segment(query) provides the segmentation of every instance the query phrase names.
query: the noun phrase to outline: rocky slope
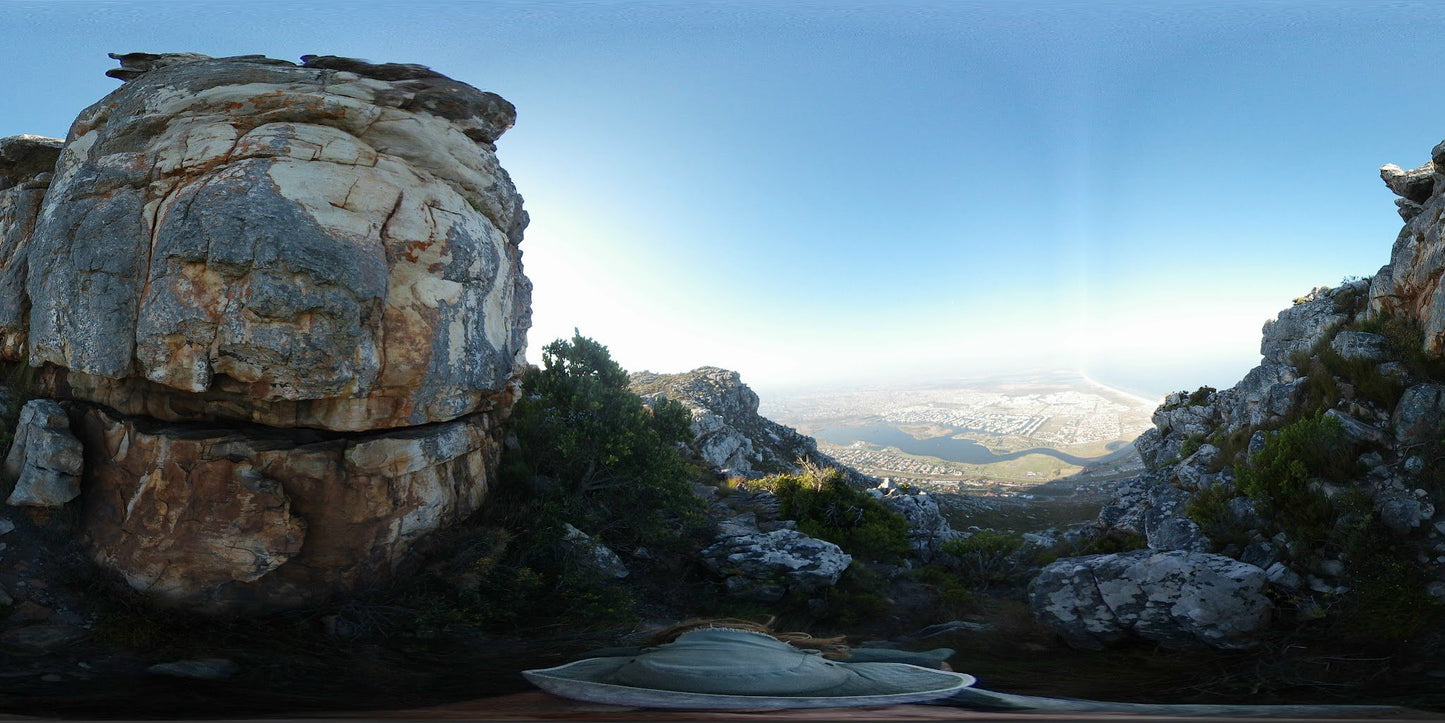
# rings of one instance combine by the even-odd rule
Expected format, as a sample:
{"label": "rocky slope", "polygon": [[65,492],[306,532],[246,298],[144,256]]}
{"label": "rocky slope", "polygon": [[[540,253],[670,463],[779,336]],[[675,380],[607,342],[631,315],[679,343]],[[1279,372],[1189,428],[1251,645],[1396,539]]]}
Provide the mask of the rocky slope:
{"label": "rocky slope", "polygon": [[[1097,647],[1140,636],[1170,645],[1246,646],[1273,627],[1330,626],[1346,635],[1383,639],[1404,639],[1424,629],[1445,594],[1445,516],[1438,515],[1445,493],[1445,293],[1439,282],[1445,274],[1445,149],[1445,142],[1433,149],[1432,162],[1410,171],[1386,165],[1381,173],[1406,221],[1387,264],[1372,278],[1314,290],[1263,326],[1262,363],[1231,389],[1171,394],[1153,415],[1155,426],[1135,442],[1150,471],[1131,482],[1098,516],[1099,533],[1142,540],[1149,551],[1059,560],[1033,582],[1029,596],[1036,616],[1078,647]],[[1203,575],[1219,578],[1203,587],[1182,584]],[[1152,619],[1135,605],[1140,599],[1158,609]],[[1163,583],[1141,593],[1139,580],[1157,578]]]}
{"label": "rocky slope", "polygon": [[758,477],[776,473],[797,471],[800,460],[831,467],[844,466],[820,452],[814,439],[759,415],[759,398],[740,378],[738,372],[712,367],[701,367],[690,372],[675,374],[657,374],[647,371],[630,374],[630,387],[646,401],[661,398],[672,399],[685,405],[692,412],[695,452],[708,464],[730,475],[744,477]]}
{"label": "rocky slope", "polygon": [[[306,603],[378,583],[392,574],[417,538],[463,518],[483,503],[501,452],[498,425],[511,407],[530,320],[530,283],[522,272],[519,245],[528,219],[512,181],[497,162],[495,142],[516,120],[511,103],[420,66],[306,55],[300,64],[257,56],[131,53],[109,74],[124,84],[79,115],[64,142],[27,135],[0,140],[0,358],[40,368],[39,393],[57,399],[29,412],[7,466],[6,494],[13,506],[81,506],[78,534],[95,560],[159,599],[216,611],[264,610]],[[73,430],[84,459],[50,453],[67,445],[47,441]]]}

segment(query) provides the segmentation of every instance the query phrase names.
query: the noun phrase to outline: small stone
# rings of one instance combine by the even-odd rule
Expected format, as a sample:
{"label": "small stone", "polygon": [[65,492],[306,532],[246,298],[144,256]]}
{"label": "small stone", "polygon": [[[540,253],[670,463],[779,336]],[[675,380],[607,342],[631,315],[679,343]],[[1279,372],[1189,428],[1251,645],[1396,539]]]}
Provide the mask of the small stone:
{"label": "small stone", "polygon": [[1409,473],[1413,475],[1417,475],[1423,472],[1426,463],[1424,459],[1418,455],[1414,455],[1407,458],[1404,463],[1404,469]]}
{"label": "small stone", "polygon": [[1281,562],[1275,562],[1266,569],[1266,576],[1270,583],[1288,589],[1297,589],[1301,584],[1301,579],[1299,575],[1291,570]]}
{"label": "small stone", "polygon": [[234,662],[221,658],[206,658],[202,659],[175,661],[153,665],[147,668],[146,672],[157,675],[206,680],[221,680],[231,677],[236,671],[238,667]]}
{"label": "small stone", "polygon": [[14,523],[8,519],[0,516],[0,535],[4,535],[12,532],[15,528]]}

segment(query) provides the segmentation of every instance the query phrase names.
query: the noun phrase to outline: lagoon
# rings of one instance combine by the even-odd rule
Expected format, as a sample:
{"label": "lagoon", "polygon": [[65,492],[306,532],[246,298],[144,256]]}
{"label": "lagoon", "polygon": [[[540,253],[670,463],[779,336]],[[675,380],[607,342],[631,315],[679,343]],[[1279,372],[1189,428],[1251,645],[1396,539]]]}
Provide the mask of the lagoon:
{"label": "lagoon", "polygon": [[832,444],[846,446],[858,442],[896,448],[907,454],[932,457],[949,461],[981,465],[1011,460],[1031,454],[1043,454],[1073,465],[1086,466],[1113,458],[1127,451],[1128,442],[1112,442],[1109,454],[1089,458],[1079,457],[1048,448],[1034,448],[998,455],[973,440],[955,438],[951,436],[968,430],[952,427],[949,435],[927,439],[918,439],[889,424],[872,425],[827,427],[816,430],[814,437]]}

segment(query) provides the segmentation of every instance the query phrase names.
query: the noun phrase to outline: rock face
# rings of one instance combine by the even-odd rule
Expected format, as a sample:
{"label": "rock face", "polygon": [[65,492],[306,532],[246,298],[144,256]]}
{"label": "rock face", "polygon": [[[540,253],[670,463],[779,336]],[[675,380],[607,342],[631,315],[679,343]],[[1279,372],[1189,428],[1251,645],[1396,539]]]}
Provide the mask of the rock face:
{"label": "rock face", "polygon": [[40,208],[63,144],[62,140],[30,135],[0,138],[0,358],[18,358],[23,352],[29,309],[25,301],[24,288],[28,270],[27,247],[40,213]]}
{"label": "rock face", "polygon": [[[498,424],[510,411],[530,320],[530,283],[522,273],[519,246],[528,216],[493,144],[516,120],[511,103],[418,65],[382,64],[329,56],[305,56],[301,65],[257,56],[131,53],[109,74],[125,84],[80,114],[64,143],[28,136],[0,140],[0,357],[41,367],[41,389],[68,402],[84,456],[82,534],[95,559],[159,599],[211,611],[257,611],[311,603],[381,582],[399,566],[416,539],[478,510],[494,476],[500,447]],[[29,428],[16,465],[35,467],[32,441],[60,428],[54,413]]]}
{"label": "rock face", "polygon": [[189,55],[155,57],[133,68],[125,85],[82,113],[72,126],[29,242],[28,329],[6,328],[8,334],[28,333],[30,361],[68,370],[54,384],[74,397],[101,402],[122,412],[178,421],[202,418],[356,431],[449,420],[494,405],[524,347],[530,294],[517,249],[526,220],[520,198],[496,158],[493,142],[515,119],[510,103],[420,68],[404,71],[341,59],[311,58],[303,66],[255,56],[215,59]]}
{"label": "rock face", "polygon": [[815,439],[758,415],[759,397],[742,382],[737,372],[711,367],[702,367],[690,372],[678,374],[657,374],[645,371],[633,373],[630,378],[630,387],[646,400],[669,398],[684,404],[692,413],[695,451],[708,464],[734,476],[759,477],[769,474],[797,471],[799,459],[839,468],[843,466],[818,451]]}
{"label": "rock face", "polygon": [[3,474],[6,482],[15,484],[6,502],[13,506],[59,507],[79,496],[81,489],[82,445],[70,431],[70,421],[65,410],[53,400],[38,399],[27,402],[21,412],[10,451],[4,463]]}
{"label": "rock face", "polygon": [[1095,650],[1132,638],[1143,638],[1171,648],[1208,646],[1239,649],[1254,644],[1252,637],[1268,625],[1272,605],[1263,592],[1267,582],[1265,570],[1219,555],[1177,551],[1159,553],[1143,550],[1115,554],[1061,559],[1047,566],[1029,587],[1029,603],[1036,617],[1076,647]]}
{"label": "rock face", "polygon": [[501,449],[485,414],[436,425],[358,436],[335,436],[279,430],[247,432],[113,416],[100,408],[85,412],[78,427],[86,450],[88,483],[84,498],[84,528],[98,560],[120,572],[133,587],[165,599],[219,611],[253,604],[300,605],[318,590],[349,592],[386,578],[420,536],[460,519],[479,507]]}
{"label": "rock face", "polygon": [[1445,163],[1445,141],[1432,150],[1430,162],[1409,172],[1392,165],[1383,166],[1381,174],[1390,190],[1400,196],[1397,204],[1406,223],[1394,243],[1389,262],[1375,276],[1368,290],[1371,313],[1390,313],[1418,320],[1424,328],[1424,348],[1437,357],[1445,353],[1445,287],[1441,286],[1440,279],[1445,270],[1445,242],[1441,232],[1445,222]]}

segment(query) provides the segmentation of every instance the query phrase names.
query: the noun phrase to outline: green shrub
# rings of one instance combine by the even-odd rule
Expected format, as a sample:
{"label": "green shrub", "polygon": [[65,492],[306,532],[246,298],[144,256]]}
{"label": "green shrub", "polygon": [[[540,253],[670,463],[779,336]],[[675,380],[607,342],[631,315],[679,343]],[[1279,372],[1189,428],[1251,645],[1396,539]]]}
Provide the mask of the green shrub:
{"label": "green shrub", "polygon": [[1229,484],[1217,484],[1197,492],[1186,508],[1186,514],[1210,539],[1218,550],[1231,545],[1244,546],[1250,542],[1247,532],[1234,518],[1229,509],[1229,502],[1239,494],[1235,487]]}
{"label": "green shrub", "polygon": [[1329,482],[1348,482],[1356,471],[1355,454],[1338,421],[1321,413],[1287,424],[1268,439],[1263,448],[1248,464],[1237,468],[1239,490],[1259,503],[1266,518],[1291,537],[1312,547],[1327,541],[1336,516],[1335,511],[1325,494],[1310,485],[1316,479]]}
{"label": "green shrub", "polygon": [[1201,386],[1195,391],[1189,394],[1188,399],[1188,405],[1195,406],[1205,404],[1211,395],[1215,394],[1217,390],[1209,386]]}
{"label": "green shrub", "polygon": [[679,532],[701,525],[703,505],[689,487],[700,471],[689,466],[677,447],[692,440],[690,414],[682,404],[668,400],[649,407],[627,388],[629,375],[609,357],[606,347],[577,333],[571,340],[558,340],[543,348],[544,368],[530,370],[523,379],[524,395],[513,410],[510,429],[518,444],[503,454],[503,484],[526,500],[513,506],[513,522],[522,529],[532,529],[550,520],[569,522],[603,539],[606,545],[630,548],[645,544],[650,548],[679,538]]}
{"label": "green shrub", "polygon": [[776,475],[748,483],[748,486],[771,490],[780,500],[780,517],[797,521],[799,532],[834,543],[851,555],[867,559],[893,559],[909,552],[908,523],[903,517],[869,495],[848,485],[838,469],[807,468],[802,474]]}
{"label": "green shrub", "polygon": [[942,551],[958,560],[958,573],[964,581],[980,586],[1011,583],[1025,565],[1015,556],[1025,544],[1021,533],[982,529],[967,537],[961,537],[950,541],[943,546]]}

